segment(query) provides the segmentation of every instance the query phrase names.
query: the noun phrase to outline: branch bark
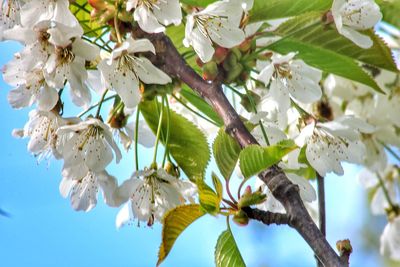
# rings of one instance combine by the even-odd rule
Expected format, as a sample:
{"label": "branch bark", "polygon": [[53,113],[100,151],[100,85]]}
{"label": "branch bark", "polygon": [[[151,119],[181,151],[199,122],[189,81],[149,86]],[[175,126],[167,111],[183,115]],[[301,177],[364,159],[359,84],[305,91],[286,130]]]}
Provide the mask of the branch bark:
{"label": "branch bark", "polygon": [[242,209],[247,215],[251,219],[259,221],[266,225],[277,224],[275,225],[280,225],[284,224],[285,225],[289,225],[289,217],[287,214],[270,212],[257,209],[253,209],[248,207]]}
{"label": "branch bark", "polygon": [[[226,132],[236,139],[242,148],[252,144],[258,144],[255,138],[252,136],[243,123],[238,114],[229,102],[222,90],[221,82],[209,82],[202,79],[183,59],[169,38],[163,34],[149,34],[139,31],[133,32],[135,37],[144,37],[152,41],[156,49],[156,56],[151,57],[151,61],[172,77],[180,79],[195,91],[210,104],[223,121],[225,126]],[[329,244],[308,213],[300,197],[298,186],[292,184],[280,167],[275,165],[257,175],[267,185],[276,199],[280,201],[285,208],[287,213],[287,221],[290,226],[297,230],[313,250],[320,261],[326,266],[347,266],[335,252]],[[258,216],[259,212],[247,214],[249,215]]]}

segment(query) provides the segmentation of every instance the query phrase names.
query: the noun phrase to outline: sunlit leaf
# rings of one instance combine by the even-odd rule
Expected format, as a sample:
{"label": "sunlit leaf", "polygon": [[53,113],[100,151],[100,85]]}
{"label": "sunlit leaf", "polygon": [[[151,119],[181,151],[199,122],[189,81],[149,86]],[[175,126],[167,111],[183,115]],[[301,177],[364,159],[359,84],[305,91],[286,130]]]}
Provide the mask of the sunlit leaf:
{"label": "sunlit leaf", "polygon": [[215,262],[217,267],[225,267],[229,266],[240,267],[244,267],[246,266],[238,248],[235,240],[230,229],[228,229],[221,233],[218,239],[215,250]]}

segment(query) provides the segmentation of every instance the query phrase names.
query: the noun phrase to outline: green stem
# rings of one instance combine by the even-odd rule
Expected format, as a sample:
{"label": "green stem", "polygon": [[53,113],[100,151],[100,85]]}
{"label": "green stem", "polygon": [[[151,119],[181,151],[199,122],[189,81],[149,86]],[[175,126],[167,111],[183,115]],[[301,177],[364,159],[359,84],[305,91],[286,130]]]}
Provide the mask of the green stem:
{"label": "green stem", "polygon": [[95,117],[98,118],[99,118],[102,105],[105,99],[105,97],[108,92],[107,88],[103,93],[101,97],[101,98],[98,103],[99,103],[97,111]]}
{"label": "green stem", "polygon": [[387,145],[380,141],[380,142],[384,147],[396,160],[400,161],[400,156],[396,154],[394,150]]}
{"label": "green stem", "polygon": [[176,100],[186,108],[193,113],[199,117],[216,126],[219,127],[219,125],[213,121],[202,115],[198,112],[194,110],[191,108],[179,98],[174,94],[172,94],[172,97]]}
{"label": "green stem", "polygon": [[165,96],[164,95],[164,100],[166,104],[167,112],[167,126],[165,142],[165,148],[164,155],[162,163],[163,168],[164,167],[168,153],[169,153],[168,144],[169,144],[170,132],[170,109],[167,97]]}
{"label": "green stem", "polygon": [[138,148],[138,141],[139,125],[140,107],[141,106],[138,106],[136,115],[135,130],[135,143],[134,147],[135,157],[135,163],[136,171],[140,170],[139,169],[139,165]]}
{"label": "green stem", "polygon": [[376,173],[377,177],[378,177],[379,183],[383,191],[385,197],[388,202],[389,206],[393,209],[395,206],[391,199],[388,191],[384,184],[384,182],[382,178],[379,173]]}
{"label": "green stem", "polygon": [[[249,90],[245,84],[244,86],[246,93],[247,96],[249,100],[255,114],[259,113],[257,111],[256,105],[253,98],[250,93]],[[269,146],[270,144],[268,137],[265,130],[264,125],[263,126],[261,119],[258,123],[260,127],[264,138],[267,145]]]}
{"label": "green stem", "polygon": [[[162,106],[159,115],[159,121],[157,131],[155,144],[154,153],[152,164],[156,164],[156,161],[158,146],[160,138],[162,125],[163,117],[164,103],[164,99],[162,102]],[[156,100],[157,102],[157,99]]]}
{"label": "green stem", "polygon": [[[77,118],[78,116],[79,118],[86,114],[90,111],[96,107],[100,105],[100,101],[95,104],[91,106],[90,107],[79,114],[78,114]],[[104,98],[103,102],[106,102],[116,97],[118,95],[116,94],[111,96],[110,96],[106,98]]]}

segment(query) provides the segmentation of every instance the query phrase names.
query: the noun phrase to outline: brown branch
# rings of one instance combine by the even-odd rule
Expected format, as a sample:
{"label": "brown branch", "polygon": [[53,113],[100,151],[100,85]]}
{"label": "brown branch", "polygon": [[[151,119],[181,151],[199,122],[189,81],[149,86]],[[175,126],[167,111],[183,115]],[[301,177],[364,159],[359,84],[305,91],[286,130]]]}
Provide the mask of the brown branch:
{"label": "brown branch", "polygon": [[247,215],[250,219],[253,219],[262,222],[262,223],[267,225],[276,224],[276,225],[289,224],[289,217],[287,214],[281,213],[276,213],[247,207],[242,209]]}
{"label": "brown branch", "polygon": [[[256,140],[250,133],[245,126],[237,113],[224,94],[220,82],[215,82],[211,83],[203,80],[183,59],[169,38],[163,34],[148,34],[141,32],[134,32],[134,37],[144,37],[150,39],[156,47],[156,57],[151,58],[154,63],[172,77],[180,79],[195,91],[211,105],[216,112],[223,120],[226,130],[243,148],[251,144],[258,144]],[[296,229],[309,245],[322,263],[326,266],[345,266],[345,265],[329,244],[308,213],[300,197],[298,186],[292,184],[280,167],[275,165],[259,174],[259,178],[267,185],[276,199],[280,201],[286,210],[290,226]]]}
{"label": "brown branch", "polygon": [[[326,217],[325,198],[325,183],[324,179],[326,179],[317,173],[317,181],[318,199],[319,219],[319,228],[324,237],[326,237]],[[319,267],[323,266],[317,257],[317,263],[318,267]]]}

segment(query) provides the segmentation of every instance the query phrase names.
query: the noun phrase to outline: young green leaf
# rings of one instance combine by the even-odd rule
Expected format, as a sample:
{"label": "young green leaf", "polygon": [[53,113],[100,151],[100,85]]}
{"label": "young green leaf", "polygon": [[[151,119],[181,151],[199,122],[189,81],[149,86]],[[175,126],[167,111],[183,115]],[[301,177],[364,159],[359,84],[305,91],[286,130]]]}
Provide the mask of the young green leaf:
{"label": "young green leaf", "polygon": [[221,202],[223,195],[223,187],[221,182],[218,176],[213,172],[212,173],[212,179],[214,187],[216,191],[218,197]]}
{"label": "young green leaf", "polygon": [[174,244],[179,235],[191,224],[196,220],[205,214],[200,208],[200,206],[196,204],[187,205],[179,206],[169,211],[166,214],[163,219],[162,240],[159,251],[157,266],[159,266],[165,259],[168,255]]}
{"label": "young green leaf", "polygon": [[239,157],[240,161],[240,168],[246,179],[262,171],[279,162],[282,158],[284,156],[296,148],[296,146],[292,140],[285,140],[280,142],[275,145],[266,147],[262,147],[257,145],[253,145],[249,146],[242,150]]}
{"label": "young green leaf", "polygon": [[[190,179],[194,181],[199,178],[203,178],[207,166],[210,159],[210,152],[207,140],[203,132],[199,129],[191,122],[182,116],[171,110],[170,111],[170,132],[168,145],[169,147],[169,151],[180,167],[188,177]],[[145,101],[140,104],[140,110],[147,123],[154,133],[156,133],[159,120],[156,103],[155,101]],[[167,116],[163,116],[162,129],[164,133],[166,133],[167,127]],[[164,115],[168,112],[165,106]],[[164,143],[164,139],[160,141]]]}
{"label": "young green leaf", "polygon": [[217,1],[218,0],[181,0],[182,3],[187,4],[192,6],[205,7],[210,4]]}
{"label": "young green leaf", "polygon": [[216,193],[212,190],[212,188],[207,185],[203,179],[200,179],[196,182],[198,189],[200,206],[204,211],[213,215],[215,215],[219,212],[219,208],[222,197],[221,195],[221,197]]}
{"label": "young green leaf", "polygon": [[302,14],[306,12],[315,11],[326,11],[330,9],[332,5],[332,0],[298,0],[294,1],[292,0],[254,0],[254,4],[252,9],[250,12],[250,21],[252,22],[283,18],[294,16]]}
{"label": "young green leaf", "polygon": [[241,149],[238,143],[230,136],[226,133],[224,128],[221,128],[219,131],[217,136],[214,141],[213,145],[213,149],[214,157],[216,161],[218,167],[221,173],[226,180],[229,180],[233,172],[238,160]]}
{"label": "young green leaf", "polygon": [[88,3],[86,0],[76,0],[75,2],[74,0],[74,5],[70,5],[70,9],[71,11],[75,16],[78,20],[83,29],[86,36],[89,37],[99,37],[103,30],[98,23],[95,22],[92,18],[90,13],[93,8]]}
{"label": "young green leaf", "polygon": [[229,227],[228,229],[222,232],[218,239],[215,250],[215,262],[217,267],[235,266],[236,267],[246,267],[245,263],[241,255],[231,231]]}

